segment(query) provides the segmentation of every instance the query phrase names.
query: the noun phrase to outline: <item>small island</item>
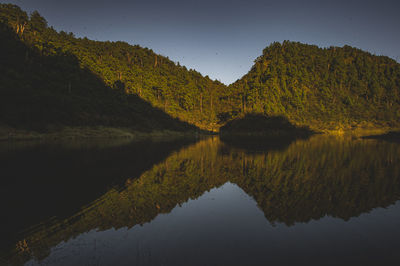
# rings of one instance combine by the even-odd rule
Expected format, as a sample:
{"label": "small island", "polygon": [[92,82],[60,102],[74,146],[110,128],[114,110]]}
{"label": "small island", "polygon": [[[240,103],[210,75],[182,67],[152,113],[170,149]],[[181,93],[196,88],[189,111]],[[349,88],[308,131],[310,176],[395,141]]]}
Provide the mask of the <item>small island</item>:
{"label": "small island", "polygon": [[392,142],[399,142],[400,144],[400,131],[390,131],[390,132],[384,134],[376,135],[372,135],[362,137],[365,139],[375,139],[384,140]]}
{"label": "small island", "polygon": [[293,124],[284,116],[267,116],[260,114],[249,114],[243,117],[233,120],[220,128],[220,137],[223,142],[235,147],[246,150],[249,152],[255,152],[273,150],[281,150],[287,147],[291,143],[297,139],[306,139],[317,133],[304,126],[297,126]]}
{"label": "small island", "polygon": [[297,126],[291,123],[286,117],[282,116],[267,116],[260,114],[248,114],[244,116],[244,117],[232,120],[220,128],[220,135],[226,137],[226,136],[249,137],[294,137],[292,136],[301,137],[308,137],[316,133],[305,126]]}

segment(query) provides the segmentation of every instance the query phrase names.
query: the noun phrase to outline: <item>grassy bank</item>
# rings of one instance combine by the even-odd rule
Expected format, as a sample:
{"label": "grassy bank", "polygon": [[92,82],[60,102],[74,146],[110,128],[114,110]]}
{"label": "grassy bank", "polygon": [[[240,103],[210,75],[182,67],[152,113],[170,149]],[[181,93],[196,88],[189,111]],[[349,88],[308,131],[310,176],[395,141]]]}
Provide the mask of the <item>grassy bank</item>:
{"label": "grassy bank", "polygon": [[[0,125],[0,141],[42,140],[57,140],[80,139],[117,139],[137,139],[174,137],[193,137],[199,135],[203,135],[218,134],[214,132],[187,130],[189,131],[158,130],[148,131],[140,131],[135,129],[119,127],[106,127],[102,126],[90,127],[65,127],[47,130],[42,132],[29,130],[17,129]],[[222,130],[219,132],[221,136],[226,137],[286,137],[293,136],[302,137],[309,136],[313,134],[323,134],[339,136],[346,136],[359,137],[384,135],[390,132],[400,131],[400,128],[395,128],[385,125],[380,127],[364,124],[355,126],[343,126],[339,125],[329,128],[313,128],[309,129],[301,127],[295,127],[290,129],[274,128],[266,130]]]}
{"label": "grassy bank", "polygon": [[[85,139],[108,138],[144,139],[149,138],[178,137],[196,136],[199,133],[195,131],[183,131],[161,130],[155,130],[147,132],[139,131],[128,128],[104,127],[100,126],[96,127],[64,127],[60,129],[49,130],[44,132],[21,130],[4,126],[0,128],[0,141],[36,140],[48,140],[71,139]],[[205,131],[200,133],[206,133]]]}
{"label": "grassy bank", "polygon": [[334,128],[314,129],[317,131],[326,134],[331,135],[342,136],[346,136],[361,137],[373,135],[380,135],[385,134],[389,132],[398,130],[400,128],[390,126],[388,125],[374,125],[364,124],[362,125],[348,126],[344,126],[338,125]]}

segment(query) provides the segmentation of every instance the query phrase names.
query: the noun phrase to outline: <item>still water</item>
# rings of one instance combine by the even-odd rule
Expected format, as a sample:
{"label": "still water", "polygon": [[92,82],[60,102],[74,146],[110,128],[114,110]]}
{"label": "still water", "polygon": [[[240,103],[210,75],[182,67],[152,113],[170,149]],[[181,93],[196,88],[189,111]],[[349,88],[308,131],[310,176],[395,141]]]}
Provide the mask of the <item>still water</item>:
{"label": "still water", "polygon": [[1,190],[2,224],[1,256],[4,264],[21,265],[400,265],[400,144],[374,140],[314,136],[307,140],[277,141],[259,140],[249,143],[225,141],[215,137],[194,141],[188,140],[129,143],[113,143],[11,144],[0,146],[0,155],[4,185]]}

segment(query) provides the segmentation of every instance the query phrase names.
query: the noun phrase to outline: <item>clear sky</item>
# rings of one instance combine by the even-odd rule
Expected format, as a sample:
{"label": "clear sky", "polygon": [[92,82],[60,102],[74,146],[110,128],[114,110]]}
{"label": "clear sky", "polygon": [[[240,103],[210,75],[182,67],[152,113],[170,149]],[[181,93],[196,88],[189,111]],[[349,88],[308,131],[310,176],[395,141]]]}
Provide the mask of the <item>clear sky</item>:
{"label": "clear sky", "polygon": [[220,0],[140,0],[79,0],[60,1],[56,0],[13,0],[0,2],[16,4],[29,13],[35,10],[39,11],[55,29],[74,33],[78,37],[86,37],[96,40],[120,40],[150,48],[154,51],[197,71],[228,84],[240,78],[249,70],[254,60],[270,42],[288,40],[318,45],[322,47],[350,45],[366,50],[378,55],[386,55],[400,61],[400,0],[365,0],[361,1],[353,0],[340,1],[312,0],[306,1],[296,0]]}

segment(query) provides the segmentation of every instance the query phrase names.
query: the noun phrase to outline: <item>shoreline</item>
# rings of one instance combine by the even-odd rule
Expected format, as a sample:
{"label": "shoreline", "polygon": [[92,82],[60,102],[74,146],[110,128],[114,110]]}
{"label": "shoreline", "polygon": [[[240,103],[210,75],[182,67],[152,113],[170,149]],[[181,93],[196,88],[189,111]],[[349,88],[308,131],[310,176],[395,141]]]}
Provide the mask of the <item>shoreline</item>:
{"label": "shoreline", "polygon": [[[140,140],[158,138],[169,138],[192,137],[197,137],[201,135],[217,135],[227,137],[265,137],[272,136],[276,137],[289,135],[294,136],[298,135],[303,136],[305,132],[287,132],[280,130],[271,130],[271,132],[223,132],[189,131],[160,130],[144,131],[136,130],[128,128],[110,127],[99,126],[93,127],[65,127],[60,130],[56,130],[47,132],[42,132],[23,130],[0,126],[0,142],[17,141],[37,141],[60,140],[78,140],[101,139],[123,139]],[[381,127],[383,128],[365,128],[343,129],[332,129],[312,130],[312,134],[305,135],[313,135],[318,134],[336,136],[348,136],[362,138],[383,138],[391,132],[399,132],[400,128]]]}
{"label": "shoreline", "polygon": [[397,131],[390,131],[383,134],[379,134],[363,136],[362,138],[365,139],[373,139],[384,140],[388,141],[399,142],[400,144],[400,130],[395,130]]}
{"label": "shoreline", "polygon": [[139,140],[151,138],[166,138],[189,137],[196,137],[199,135],[206,135],[206,132],[186,131],[160,130],[142,131],[128,128],[108,127],[98,126],[96,127],[65,127],[60,130],[56,130],[47,132],[42,132],[23,130],[5,127],[0,127],[0,142],[17,141],[37,141],[60,140],[78,140],[101,139],[124,139]]}

